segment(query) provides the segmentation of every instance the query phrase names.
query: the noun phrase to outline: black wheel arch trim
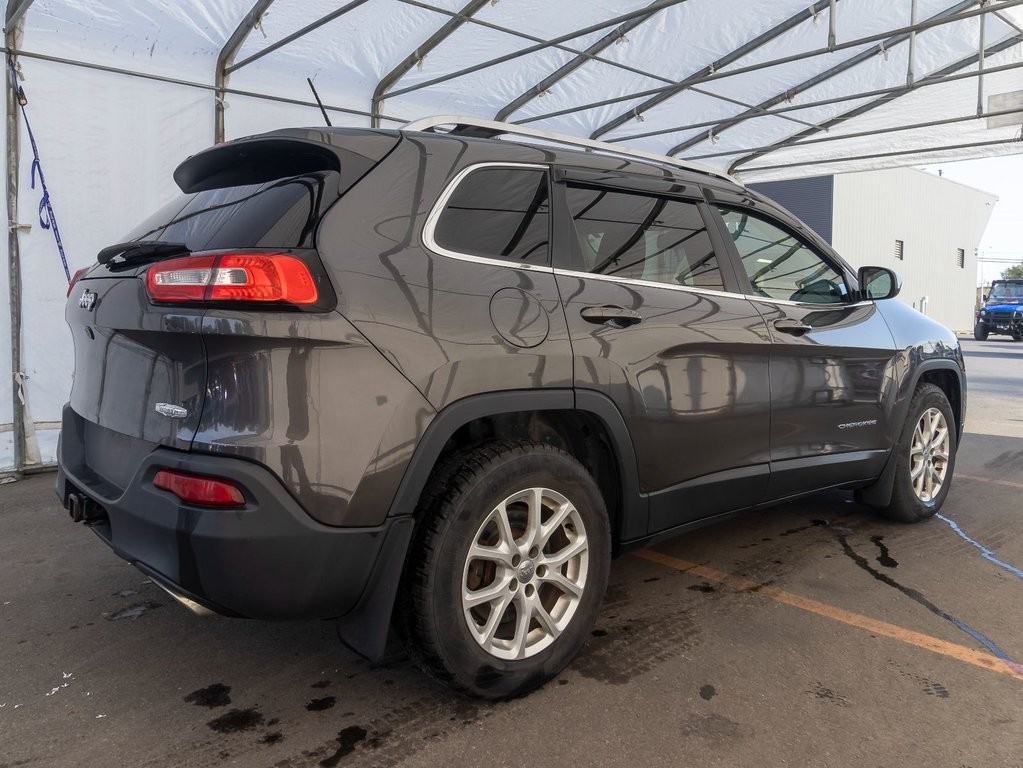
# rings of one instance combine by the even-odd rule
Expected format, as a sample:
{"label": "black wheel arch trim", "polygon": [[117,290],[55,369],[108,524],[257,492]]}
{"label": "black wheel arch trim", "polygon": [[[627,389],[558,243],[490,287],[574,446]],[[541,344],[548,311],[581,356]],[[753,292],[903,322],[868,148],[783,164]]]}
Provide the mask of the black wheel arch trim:
{"label": "black wheel arch trim", "polygon": [[964,372],[955,361],[947,359],[931,359],[921,363],[914,369],[910,385],[903,394],[902,401],[898,407],[898,417],[892,422],[895,429],[892,443],[883,471],[876,481],[860,491],[860,499],[869,506],[884,507],[890,504],[895,482],[896,450],[912,399],[923,375],[931,371],[944,370],[953,371],[956,375],[959,387],[960,405],[961,412],[958,416],[957,431],[957,443],[961,439],[965,424],[966,398],[966,390]]}
{"label": "black wheel arch trim", "polygon": [[630,538],[646,533],[647,499],[639,490],[638,465],[631,437],[623,417],[614,402],[604,394],[591,390],[558,389],[505,391],[484,393],[463,398],[443,408],[430,423],[418,445],[400,483],[387,517],[411,516],[446,443],[458,429],[476,419],[508,413],[544,410],[576,410],[586,412],[600,419],[610,436],[614,453],[620,470],[622,530],[612,533]]}
{"label": "black wheel arch trim", "polygon": [[580,410],[598,417],[607,429],[620,470],[621,512],[618,531],[612,530],[613,545],[622,540],[647,535],[648,498],[639,491],[638,468],[634,447],[623,417],[611,399],[598,392],[589,390],[551,389],[493,392],[471,396],[457,401],[441,410],[427,428],[415,451],[396,493],[388,514],[399,525],[380,553],[371,578],[357,605],[350,613],[338,620],[338,634],[342,641],[356,652],[372,660],[381,659],[385,649],[392,611],[411,539],[414,512],[420,496],[447,442],[457,430],[475,419],[512,412],[538,410]]}

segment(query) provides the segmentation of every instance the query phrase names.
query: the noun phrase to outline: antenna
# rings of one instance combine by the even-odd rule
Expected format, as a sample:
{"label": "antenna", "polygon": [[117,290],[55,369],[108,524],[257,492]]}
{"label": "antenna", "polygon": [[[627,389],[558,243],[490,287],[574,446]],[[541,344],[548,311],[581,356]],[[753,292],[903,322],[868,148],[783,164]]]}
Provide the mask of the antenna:
{"label": "antenna", "polygon": [[332,124],[321,100],[311,79],[307,77],[307,81],[319,108],[328,127],[332,127]]}

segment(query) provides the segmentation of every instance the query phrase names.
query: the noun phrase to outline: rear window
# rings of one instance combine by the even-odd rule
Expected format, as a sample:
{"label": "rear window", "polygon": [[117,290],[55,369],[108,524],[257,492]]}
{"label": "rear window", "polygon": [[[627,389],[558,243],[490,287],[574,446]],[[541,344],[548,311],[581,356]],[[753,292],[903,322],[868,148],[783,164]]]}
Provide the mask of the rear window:
{"label": "rear window", "polygon": [[123,240],[154,240],[185,243],[191,251],[239,248],[312,248],[316,225],[331,203],[339,198],[339,174],[335,171],[319,171],[312,173],[263,183],[214,189],[180,195],[132,230]]}

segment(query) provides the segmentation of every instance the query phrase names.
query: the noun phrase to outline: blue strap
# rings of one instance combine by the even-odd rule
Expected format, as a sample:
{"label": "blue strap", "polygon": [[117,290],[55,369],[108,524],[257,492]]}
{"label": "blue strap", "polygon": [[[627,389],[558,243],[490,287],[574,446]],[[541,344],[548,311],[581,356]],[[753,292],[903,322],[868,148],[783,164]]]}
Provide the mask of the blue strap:
{"label": "blue strap", "polygon": [[[42,192],[39,207],[39,224],[45,230],[52,230],[67,281],[70,283],[71,277],[64,249],[51,202],[42,167],[37,144],[28,119],[24,104],[20,104],[22,115],[29,137],[34,157],[31,167],[31,188],[36,189],[37,176]],[[14,89],[18,91],[18,78],[12,59],[8,56],[8,63]]]}

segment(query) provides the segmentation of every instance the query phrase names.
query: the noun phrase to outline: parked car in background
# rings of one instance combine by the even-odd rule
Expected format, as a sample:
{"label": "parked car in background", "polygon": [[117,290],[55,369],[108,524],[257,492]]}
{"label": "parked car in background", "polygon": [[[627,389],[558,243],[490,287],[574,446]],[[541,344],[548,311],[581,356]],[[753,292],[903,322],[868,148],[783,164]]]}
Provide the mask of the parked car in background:
{"label": "parked car in background", "polygon": [[896,300],[898,277],[880,266],[854,269],[798,219],[721,173],[662,157],[486,121],[442,118],[391,130],[337,128],[283,130],[217,145],[184,161],[173,174],[182,193],[75,277],[65,311],[75,344],[75,378],[59,446],[58,494],[72,516],[193,610],[260,619],[336,618],[344,642],[371,658],[382,652],[392,621],[414,661],[438,680],[473,695],[497,699],[522,694],[556,676],[583,646],[597,618],[613,554],[747,510],[829,488],[846,488],[893,520],[912,522],[933,516],[948,495],[967,402],[963,357],[954,333]]}
{"label": "parked car in background", "polygon": [[990,334],[1009,334],[1015,342],[1023,339],[1023,279],[1004,279],[993,281],[988,294],[983,297],[983,306],[977,311],[973,337],[979,341],[986,340]]}

